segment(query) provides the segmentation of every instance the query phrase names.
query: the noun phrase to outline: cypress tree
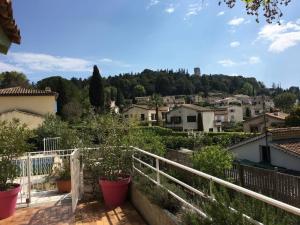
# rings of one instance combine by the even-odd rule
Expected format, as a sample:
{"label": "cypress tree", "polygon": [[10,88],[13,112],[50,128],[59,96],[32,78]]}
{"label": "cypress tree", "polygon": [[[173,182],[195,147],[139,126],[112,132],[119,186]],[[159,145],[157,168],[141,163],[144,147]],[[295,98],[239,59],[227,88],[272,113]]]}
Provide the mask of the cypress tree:
{"label": "cypress tree", "polygon": [[98,67],[95,65],[94,65],[92,78],[90,78],[89,85],[89,97],[91,105],[94,106],[96,111],[103,111],[104,109],[104,88],[101,75],[100,74]]}

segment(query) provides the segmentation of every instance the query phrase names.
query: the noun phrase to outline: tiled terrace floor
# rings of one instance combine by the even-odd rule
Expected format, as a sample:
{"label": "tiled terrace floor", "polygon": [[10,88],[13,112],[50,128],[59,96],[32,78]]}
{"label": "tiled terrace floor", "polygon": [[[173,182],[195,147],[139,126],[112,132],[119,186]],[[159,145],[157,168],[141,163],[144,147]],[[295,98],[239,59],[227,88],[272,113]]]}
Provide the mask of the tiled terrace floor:
{"label": "tiled terrace floor", "polygon": [[70,205],[52,205],[35,207],[18,209],[15,214],[15,215],[7,219],[0,221],[0,225],[68,225],[66,224],[90,225],[146,225],[146,224],[130,203],[126,203],[126,204],[113,210],[107,210],[97,202],[90,203],[84,204],[79,204],[75,215],[72,214]]}

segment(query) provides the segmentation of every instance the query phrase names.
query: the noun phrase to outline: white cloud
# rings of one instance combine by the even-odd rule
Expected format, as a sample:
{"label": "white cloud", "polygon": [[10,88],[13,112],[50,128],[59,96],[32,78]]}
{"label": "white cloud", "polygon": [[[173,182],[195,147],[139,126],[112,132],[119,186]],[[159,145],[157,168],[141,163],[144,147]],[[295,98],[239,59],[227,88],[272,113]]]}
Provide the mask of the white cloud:
{"label": "white cloud", "polygon": [[22,68],[20,68],[11,64],[0,62],[0,72],[13,71],[17,71],[21,72],[23,71]]}
{"label": "white cloud", "polygon": [[21,52],[19,53],[10,53],[8,56],[10,61],[26,69],[34,71],[72,71],[76,72],[83,71],[90,71],[91,69],[92,62],[88,61],[84,59],[67,57],[54,56],[46,54],[32,53]]}
{"label": "white cloud", "polygon": [[91,71],[94,64],[100,64],[100,68],[102,66],[127,67],[131,67],[132,66],[121,61],[115,60],[109,58],[105,58],[92,60],[85,60],[87,59],[69,57],[55,56],[47,54],[38,53],[18,52],[19,53],[10,52],[5,59],[6,62],[0,62],[0,72],[7,71],[14,71],[12,70],[27,72],[54,72],[58,71],[63,72],[84,72]]}
{"label": "white cloud", "polygon": [[218,64],[222,65],[224,67],[242,66],[247,65],[251,65],[261,63],[261,61],[260,57],[256,56],[252,56],[247,59],[239,62],[235,61],[234,61],[231,59],[225,59],[218,61]]}
{"label": "white cloud", "polygon": [[175,6],[174,8],[173,4],[170,4],[165,10],[166,13],[171,14],[175,11]]}
{"label": "white cloud", "polygon": [[194,16],[198,15],[198,14],[202,9],[202,3],[192,3],[194,4],[189,4],[188,7],[187,11],[185,15],[187,17]]}
{"label": "white cloud", "polygon": [[230,59],[223,59],[225,60],[221,60],[217,62],[222,65],[224,67],[231,67],[236,65],[236,63]]}
{"label": "white cloud", "polygon": [[218,13],[217,16],[221,16],[225,14],[225,13],[226,12],[222,11]]}
{"label": "white cloud", "polygon": [[241,17],[239,18],[235,18],[229,21],[228,24],[232,26],[238,26],[242,24],[245,20],[245,19]]}
{"label": "white cloud", "polygon": [[240,46],[240,42],[236,41],[230,43],[230,47],[235,48]]}
{"label": "white cloud", "polygon": [[282,52],[291,47],[295,46],[300,43],[300,24],[298,24],[299,21],[294,22],[290,21],[291,22],[284,23],[280,25],[276,24],[268,24],[262,27],[262,28],[258,34],[258,36],[257,40],[265,40],[270,43],[268,50],[268,51],[276,53],[278,53]]}
{"label": "white cloud", "polygon": [[150,0],[150,1],[146,8],[147,9],[151,8],[151,7],[159,4],[161,2],[158,0]]}
{"label": "white cloud", "polygon": [[248,59],[248,64],[257,64],[261,62],[260,57],[257,56],[253,56]]}

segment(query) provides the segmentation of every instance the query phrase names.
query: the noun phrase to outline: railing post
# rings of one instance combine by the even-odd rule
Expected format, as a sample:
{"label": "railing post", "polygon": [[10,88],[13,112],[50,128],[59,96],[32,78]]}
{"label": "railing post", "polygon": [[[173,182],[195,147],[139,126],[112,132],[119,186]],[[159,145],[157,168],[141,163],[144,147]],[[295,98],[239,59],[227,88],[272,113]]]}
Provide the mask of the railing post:
{"label": "railing post", "polygon": [[45,153],[46,148],[45,143],[46,139],[44,137],[43,140],[43,148]]}
{"label": "railing post", "polygon": [[209,189],[210,195],[213,199],[214,198],[213,189],[214,183],[212,179],[210,179],[209,184]]}
{"label": "railing post", "polygon": [[156,158],[156,168],[157,172],[156,170],[157,174],[157,183],[160,184],[160,176],[159,169],[160,171],[159,164],[159,160],[160,159]]}
{"label": "railing post", "polygon": [[26,199],[26,202],[28,206],[29,206],[29,205],[31,201],[31,164],[30,153],[27,153],[27,176],[28,180],[27,183],[28,181],[27,187],[28,195]]}

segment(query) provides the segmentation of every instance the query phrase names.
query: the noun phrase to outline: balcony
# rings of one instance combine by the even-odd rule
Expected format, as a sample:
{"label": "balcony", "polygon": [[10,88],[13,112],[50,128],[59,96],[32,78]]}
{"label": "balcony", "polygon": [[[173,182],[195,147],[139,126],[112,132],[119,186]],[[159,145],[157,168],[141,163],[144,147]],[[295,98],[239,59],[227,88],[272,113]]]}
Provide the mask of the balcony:
{"label": "balcony", "polygon": [[[124,205],[111,210],[105,209],[102,202],[96,202],[95,200],[83,202],[85,196],[88,191],[94,195],[98,187],[92,178],[92,183],[87,182],[89,174],[82,172],[80,164],[76,164],[76,160],[79,159],[80,154],[85,155],[85,151],[90,151],[97,150],[100,148],[79,149],[60,151],[46,151],[42,154],[34,154],[32,157],[36,159],[43,157],[70,157],[75,163],[72,168],[71,173],[76,166],[79,172],[72,175],[72,191],[67,197],[55,202],[41,201],[39,205],[31,205],[27,208],[19,208],[14,216],[4,220],[0,221],[0,225],[9,224],[80,224],[148,224],[152,225],[161,224],[175,224],[173,221],[179,219],[182,212],[173,214],[162,209],[161,205],[153,203],[144,192],[146,189],[163,191],[168,194],[169,201],[172,201],[171,207],[176,205],[178,210],[187,210],[201,218],[205,219],[209,218],[213,220],[203,207],[203,202],[217,204],[218,189],[223,188],[229,191],[232,196],[244,196],[248,203],[256,202],[264,207],[275,208],[281,215],[289,215],[292,217],[300,216],[300,208],[284,203],[261,194],[247,189],[237,185],[167,159],[137,148],[131,147],[133,151],[132,157],[133,181],[130,190],[130,200]],[[258,224],[263,225],[260,217],[252,218],[253,213],[245,201],[238,209],[234,205],[227,206],[219,203],[218,207],[224,208],[221,210],[235,214],[242,209],[242,219],[247,221],[251,224]],[[177,176],[176,173],[186,174],[184,176]],[[147,185],[141,182],[142,179],[147,182]]]}

